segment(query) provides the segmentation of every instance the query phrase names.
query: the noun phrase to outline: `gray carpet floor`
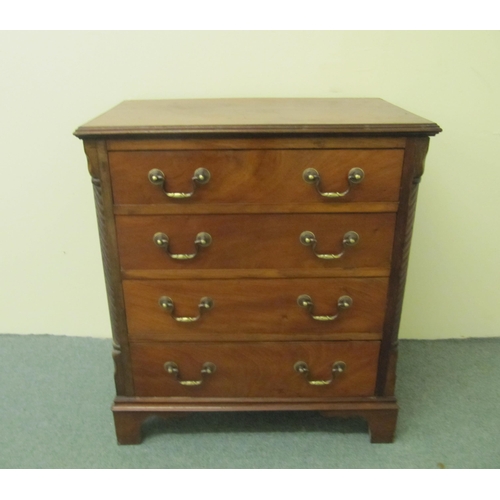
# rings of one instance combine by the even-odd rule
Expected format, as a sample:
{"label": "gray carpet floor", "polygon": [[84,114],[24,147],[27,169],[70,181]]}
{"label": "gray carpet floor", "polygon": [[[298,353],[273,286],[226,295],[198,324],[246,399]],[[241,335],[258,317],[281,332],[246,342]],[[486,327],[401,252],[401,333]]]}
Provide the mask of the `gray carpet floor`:
{"label": "gray carpet floor", "polygon": [[114,393],[110,340],[43,335],[0,335],[0,468],[322,468],[500,468],[500,338],[434,341],[400,341],[397,394],[401,406],[395,443],[391,444],[370,444],[364,420],[325,419],[313,413],[293,412],[196,414],[187,418],[168,422],[153,419],[145,424],[145,439],[140,446],[117,446],[110,407]]}

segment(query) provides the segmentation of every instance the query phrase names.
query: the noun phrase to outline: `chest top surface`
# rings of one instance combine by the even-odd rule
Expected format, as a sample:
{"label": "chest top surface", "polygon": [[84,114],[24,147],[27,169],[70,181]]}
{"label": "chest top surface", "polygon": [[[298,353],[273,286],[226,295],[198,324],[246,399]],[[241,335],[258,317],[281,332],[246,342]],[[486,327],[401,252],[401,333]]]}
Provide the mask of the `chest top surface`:
{"label": "chest top surface", "polygon": [[437,124],[414,114],[378,98],[248,98],[240,99],[135,100],[125,101],[115,107],[78,128],[75,132],[76,136],[82,138],[117,136],[205,133],[286,133],[301,134],[324,133],[379,134],[411,134],[434,135],[442,131]]}

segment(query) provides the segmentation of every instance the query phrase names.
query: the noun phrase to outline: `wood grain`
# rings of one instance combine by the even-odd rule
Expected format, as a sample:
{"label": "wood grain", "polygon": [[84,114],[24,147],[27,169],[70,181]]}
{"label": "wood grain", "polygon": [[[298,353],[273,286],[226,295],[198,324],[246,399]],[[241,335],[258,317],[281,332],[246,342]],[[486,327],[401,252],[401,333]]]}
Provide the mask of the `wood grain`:
{"label": "wood grain", "polygon": [[[292,337],[294,333],[381,332],[384,320],[388,279],[382,278],[349,278],[327,279],[206,280],[138,281],[125,280],[123,284],[130,339],[139,333],[156,334],[167,340],[170,333],[185,333],[187,340],[190,333],[245,333],[286,333]],[[314,321],[306,310],[297,305],[297,297],[302,294],[309,294],[314,302],[314,315],[331,315],[336,313],[338,298],[346,294],[354,300],[352,308],[342,311],[336,321]],[[192,323],[179,323],[157,304],[161,296],[171,297],[174,302],[177,316],[197,316],[199,299],[206,296],[214,300],[214,308],[203,313],[199,321]]]}
{"label": "wood grain", "polygon": [[[395,149],[379,150],[255,150],[145,151],[109,152],[109,159],[112,178],[114,204],[161,204],[185,206],[201,203],[253,203],[269,205],[287,203],[292,203],[297,205],[315,203],[328,205],[349,202],[396,202],[399,198],[399,187],[404,150]],[[197,188],[192,199],[174,200],[167,197],[158,186],[152,185],[148,179],[148,172],[153,169],[159,169],[164,172],[168,192],[191,192],[193,171],[202,167],[208,169],[212,176],[208,183]],[[357,167],[362,168],[366,174],[363,182],[352,187],[350,193],[343,198],[327,199],[320,196],[313,185],[305,182],[301,177],[305,168],[315,168],[320,174],[323,191],[345,191],[349,186],[347,179],[349,170]]]}
{"label": "wood grain", "polygon": [[187,401],[174,402],[177,398],[150,398],[155,400],[146,402],[147,398],[137,398],[127,401],[117,398],[112,408],[114,415],[117,439],[119,444],[139,444],[142,440],[142,424],[150,415],[170,419],[185,416],[187,412],[256,411],[319,411],[323,416],[341,418],[360,417],[366,419],[368,423],[372,443],[388,443],[393,442],[398,411],[398,405],[393,401],[388,401],[381,398],[361,398],[357,401],[350,398],[323,399],[323,401],[315,401],[310,398],[291,399],[275,398],[268,400],[264,398],[241,398],[238,402],[227,398],[221,399],[213,398],[182,398]]}
{"label": "wood grain", "polygon": [[[314,410],[331,417],[361,416],[368,421],[372,442],[393,441],[398,409],[394,396],[398,335],[417,194],[430,136],[442,131],[438,125],[378,99],[203,99],[199,100],[127,101],[79,128],[74,134],[83,139],[94,189],[112,329],[117,395],[113,409],[118,442],[128,444],[141,442],[141,422],[149,415],[173,416],[195,411],[253,411]],[[165,172],[167,191],[191,191],[193,170],[203,166],[211,171],[210,183],[198,187],[192,199],[172,200],[148,181],[147,173],[155,167]],[[350,230],[360,233],[361,241],[337,261],[321,261],[297,239],[303,230],[315,232],[320,253],[338,253],[343,234]],[[196,233],[209,231],[214,242],[191,261],[173,261],[151,242],[154,232],[164,232],[170,237],[172,253],[192,253]],[[365,179],[344,198],[326,199],[301,178],[306,167],[319,170],[322,191],[342,191],[347,188],[347,172],[356,166],[365,170]],[[351,295],[354,304],[334,321],[315,321],[296,301],[300,294],[312,296],[315,315],[334,315],[340,295]],[[174,299],[176,316],[197,316],[200,297],[210,296],[215,306],[194,323],[179,323],[157,303],[164,294]],[[292,368],[297,360],[308,362],[313,380],[329,380],[333,361],[346,361],[347,370],[329,385],[313,386]],[[199,386],[183,386],[162,368],[166,361],[177,362],[182,380],[198,380],[203,362],[215,362],[218,369]]]}
{"label": "wood grain", "polygon": [[399,202],[359,202],[353,203],[344,201],[339,203],[334,202],[306,203],[290,203],[286,204],[280,203],[273,204],[239,203],[208,203],[174,204],[160,203],[127,205],[114,205],[114,211],[115,215],[163,215],[214,214],[238,214],[242,213],[255,214],[303,213],[393,213],[398,210]]}
{"label": "wood grain", "polygon": [[[280,343],[267,342],[263,343],[245,343],[244,347],[233,343],[170,343],[160,344],[134,343],[131,347],[132,364],[137,396],[242,397],[270,397],[369,396],[373,395],[379,347],[379,342],[332,342],[316,343],[298,342]],[[164,363],[168,361],[173,361],[179,366],[180,380],[199,380],[201,366],[209,360],[217,366],[216,372],[206,377],[200,386],[183,386],[164,370]],[[304,376],[294,371],[294,365],[298,360],[308,363],[311,380],[331,380],[332,363],[343,360],[346,364],[346,371],[337,377],[331,384],[323,386],[311,386]]]}
{"label": "wood grain", "polygon": [[[395,214],[277,214],[272,217],[258,214],[236,215],[116,216],[116,224],[121,266],[123,270],[174,270],[178,272],[194,270],[217,269],[221,270],[240,269],[316,269],[320,270],[376,268],[389,270],[391,257],[395,218]],[[211,246],[201,248],[192,260],[177,260],[170,257],[165,250],[153,243],[153,237],[158,231],[169,236],[169,252],[179,254],[194,253],[196,249],[194,242],[198,232],[208,232],[212,238]],[[313,252],[311,247],[304,246],[298,239],[303,231],[312,231],[318,240],[316,252],[339,254],[345,252],[339,259],[325,260],[318,258]],[[351,230],[357,232],[361,238],[355,246],[345,248],[342,243],[344,235]],[[198,273],[198,277],[202,277],[204,273]]]}
{"label": "wood grain", "polygon": [[251,410],[250,405],[256,405],[256,411],[267,408],[278,411],[281,404],[294,405],[295,409],[304,409],[304,402],[308,405],[315,405],[311,410],[318,411],[325,410],[327,404],[339,410],[358,409],[365,408],[378,409],[387,408],[387,405],[396,403],[396,397],[373,397],[367,398],[363,396],[349,396],[337,397],[333,400],[328,395],[309,397],[275,397],[271,398],[255,397],[196,397],[194,400],[191,396],[135,397],[116,396],[113,403],[123,411],[139,411],[147,407],[153,411],[161,411],[170,407],[174,411],[184,412],[186,408],[190,407],[195,411],[203,411],[204,405],[211,411],[221,411],[223,405],[227,407],[227,411],[236,411],[237,406],[245,405]]}
{"label": "wood grain", "polygon": [[268,136],[232,137],[194,136],[159,138],[152,139],[146,138],[107,140],[107,151],[176,150],[188,150],[193,149],[197,150],[212,149],[222,150],[243,149],[369,149],[405,148],[406,139],[402,137],[334,137],[325,135],[303,136]]}
{"label": "wood grain", "polygon": [[429,137],[408,139],[404,161],[400,209],[397,215],[392,264],[387,309],[378,375],[377,388],[377,395],[394,395],[396,380],[397,341],[402,310],[413,228],[419,184],[424,171],[425,160],[429,144]]}
{"label": "wood grain", "polygon": [[325,278],[358,277],[388,277],[390,274],[390,269],[384,267],[374,268],[369,267],[359,268],[330,268],[332,269],[318,268],[303,268],[271,269],[206,269],[202,270],[194,269],[172,269],[162,270],[158,269],[152,270],[145,269],[127,270],[122,270],[122,275],[123,279],[141,280],[146,279],[158,280],[199,279],[233,279],[260,278],[268,279],[283,278]]}
{"label": "wood grain", "polygon": [[209,99],[125,101],[109,111],[78,128],[74,135],[80,137],[146,135],[201,133],[270,133],[274,134],[285,133],[305,134],[332,133],[368,134],[381,133],[418,133],[432,136],[442,130],[434,123],[380,99],[368,98],[281,98],[249,98],[247,99]]}
{"label": "wood grain", "polygon": [[328,332],[317,332],[307,331],[290,334],[285,332],[251,333],[238,333],[232,332],[220,333],[206,330],[198,331],[191,329],[187,335],[185,331],[168,331],[168,334],[160,334],[146,330],[140,331],[133,334],[130,339],[130,343],[141,342],[162,342],[166,340],[180,342],[234,342],[238,343],[252,341],[280,341],[287,342],[291,340],[298,341],[328,341],[363,340],[367,341],[376,340],[380,340],[383,335],[379,332],[373,332],[365,331],[361,332],[343,331],[339,332],[334,329]]}
{"label": "wood grain", "polygon": [[115,367],[115,383],[117,395],[134,395],[133,381],[130,369],[130,363],[128,347],[128,337],[121,280],[120,268],[116,238],[116,231],[112,208],[112,198],[110,180],[105,145],[103,141],[86,141],[84,145],[89,165],[93,185],[103,267],[105,279],[113,342],[113,350],[112,355]]}

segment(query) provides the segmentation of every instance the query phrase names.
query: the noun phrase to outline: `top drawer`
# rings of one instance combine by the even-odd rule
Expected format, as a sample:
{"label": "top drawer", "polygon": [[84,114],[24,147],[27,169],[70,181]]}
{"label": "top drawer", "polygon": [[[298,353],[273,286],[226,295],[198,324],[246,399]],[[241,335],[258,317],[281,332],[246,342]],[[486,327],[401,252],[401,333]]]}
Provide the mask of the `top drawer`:
{"label": "top drawer", "polygon": [[[404,149],[336,149],[260,150],[192,150],[168,151],[109,151],[109,160],[114,201],[116,205],[140,204],[177,205],[205,203],[292,204],[363,202],[397,202],[399,197],[399,189]],[[305,182],[303,176],[305,169],[315,169],[320,176],[319,189],[323,192],[344,192],[350,187],[349,191],[344,197],[330,198],[319,195],[314,183]],[[195,184],[192,180],[195,171],[201,167],[210,171],[210,180],[204,184]],[[164,186],[152,184],[148,179],[148,173],[154,169],[161,170],[165,179]],[[364,179],[359,184],[349,184],[348,174],[354,168],[363,169]],[[169,193],[191,193],[194,187],[194,194],[190,198],[179,199],[167,197],[162,188]]]}

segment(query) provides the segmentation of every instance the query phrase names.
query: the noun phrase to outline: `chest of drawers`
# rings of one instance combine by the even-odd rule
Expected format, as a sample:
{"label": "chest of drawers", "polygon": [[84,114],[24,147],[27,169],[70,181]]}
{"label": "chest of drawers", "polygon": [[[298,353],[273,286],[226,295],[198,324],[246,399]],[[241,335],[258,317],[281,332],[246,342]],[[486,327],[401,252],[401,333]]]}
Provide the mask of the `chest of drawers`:
{"label": "chest of drawers", "polygon": [[395,430],[398,408],[394,392],[398,333],[418,185],[422,174],[430,136],[441,131],[437,125],[379,99],[211,99],[205,100],[127,101],[79,128],[74,134],[83,140],[95,195],[114,346],[116,397],[112,406],[119,444],[140,443],[142,422],[150,415],[168,416],[199,411],[259,411],[316,410],[327,416],[361,416],[367,420],[372,442],[392,442]]}

